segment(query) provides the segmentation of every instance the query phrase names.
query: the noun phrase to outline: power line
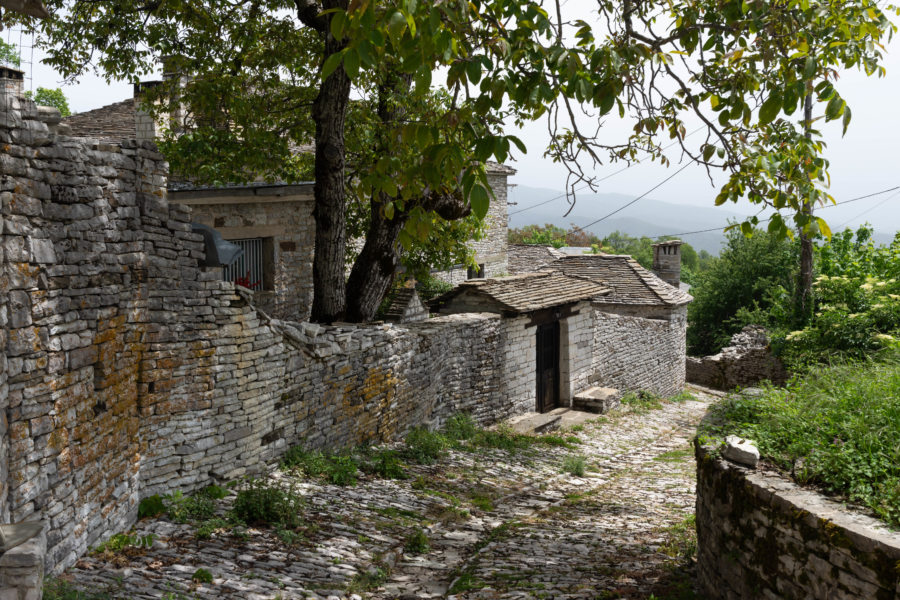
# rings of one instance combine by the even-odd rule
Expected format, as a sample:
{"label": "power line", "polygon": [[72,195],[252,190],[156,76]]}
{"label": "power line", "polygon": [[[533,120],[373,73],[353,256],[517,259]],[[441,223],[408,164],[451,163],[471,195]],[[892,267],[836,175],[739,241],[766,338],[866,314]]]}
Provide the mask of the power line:
{"label": "power line", "polygon": [[[851,203],[875,197],[893,191],[900,190],[900,185],[894,187],[851,199],[824,206],[820,210]],[[701,230],[661,235],[657,237],[677,237],[702,233],[721,231],[728,225]],[[760,223],[764,223],[773,219],[774,215],[760,221]],[[886,200],[885,201],[897,195],[900,195],[900,191]]]}
{"label": "power line", "polygon": [[874,206],[858,214],[845,222],[838,225],[837,230],[842,228],[849,223],[875,210],[887,202],[896,197],[900,194],[900,192],[897,192],[889,196]]}
{"label": "power line", "polygon": [[[586,184],[572,191],[573,194],[583,190],[607,180],[633,167],[636,163],[630,163],[624,167],[595,181]],[[542,206],[563,198],[568,197],[568,192],[562,194],[536,204],[508,213],[508,217]],[[664,151],[678,144],[684,140],[677,140],[662,148],[661,151]],[[690,137],[701,130],[704,126],[701,126],[686,135],[683,139]]]}
{"label": "power line", "polygon": [[565,239],[571,233],[578,231],[582,231],[603,221],[637,202],[664,185],[693,163],[687,161],[683,166],[674,173],[670,175],[661,182],[646,192],[604,216],[582,227],[576,226],[572,230],[556,240]]}

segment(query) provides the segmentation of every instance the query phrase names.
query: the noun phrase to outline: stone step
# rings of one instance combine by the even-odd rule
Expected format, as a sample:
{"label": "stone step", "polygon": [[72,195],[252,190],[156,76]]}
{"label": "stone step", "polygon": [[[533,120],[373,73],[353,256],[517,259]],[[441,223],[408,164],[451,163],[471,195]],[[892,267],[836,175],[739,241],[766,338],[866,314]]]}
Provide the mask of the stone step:
{"label": "stone step", "polygon": [[621,398],[623,394],[617,389],[605,387],[592,387],[574,395],[572,405],[573,409],[583,411],[599,414],[605,413],[619,406]]}
{"label": "stone step", "polygon": [[544,433],[558,429],[561,419],[560,414],[528,412],[511,418],[505,423],[518,433],[529,434]]}

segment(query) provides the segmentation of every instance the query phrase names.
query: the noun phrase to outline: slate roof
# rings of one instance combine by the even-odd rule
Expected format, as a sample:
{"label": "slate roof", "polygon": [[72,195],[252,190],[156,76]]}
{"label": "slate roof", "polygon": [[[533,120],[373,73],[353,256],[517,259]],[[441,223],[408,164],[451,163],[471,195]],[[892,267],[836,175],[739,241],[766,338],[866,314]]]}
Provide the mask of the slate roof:
{"label": "slate roof", "polygon": [[694,298],[685,292],[665,282],[627,255],[596,254],[594,255],[566,256],[545,267],[544,271],[556,271],[567,275],[588,278],[611,288],[610,294],[596,300],[602,303],[619,304],[667,306],[680,306],[691,302]]}
{"label": "slate roof", "polygon": [[76,114],[65,118],[63,122],[71,127],[73,136],[94,138],[104,141],[117,141],[136,138],[135,112],[134,99],[132,98],[89,111]]}
{"label": "slate roof", "polygon": [[508,247],[508,267],[510,274],[515,275],[527,273],[532,273],[538,271],[547,265],[564,256],[564,254],[550,246],[546,246],[530,244],[510,244]]}
{"label": "slate roof", "polygon": [[598,297],[610,292],[609,288],[595,281],[553,271],[491,279],[471,279],[431,302],[434,307],[442,307],[452,304],[454,299],[466,297],[469,301],[484,302],[486,311],[490,311],[492,304],[501,311],[518,314],[569,304]]}

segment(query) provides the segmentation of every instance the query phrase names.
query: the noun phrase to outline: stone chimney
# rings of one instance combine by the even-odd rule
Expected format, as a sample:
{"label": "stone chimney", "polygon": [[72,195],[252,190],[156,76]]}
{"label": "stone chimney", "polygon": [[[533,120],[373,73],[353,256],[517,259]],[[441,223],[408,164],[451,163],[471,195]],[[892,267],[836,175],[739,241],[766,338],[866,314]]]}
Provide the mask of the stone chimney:
{"label": "stone chimney", "polygon": [[24,72],[13,67],[7,66],[0,66],[0,94],[18,96],[23,96],[24,92]]}
{"label": "stone chimney", "polygon": [[680,240],[672,240],[653,244],[653,272],[662,280],[677,288],[680,284],[681,259],[680,246],[684,243]]}

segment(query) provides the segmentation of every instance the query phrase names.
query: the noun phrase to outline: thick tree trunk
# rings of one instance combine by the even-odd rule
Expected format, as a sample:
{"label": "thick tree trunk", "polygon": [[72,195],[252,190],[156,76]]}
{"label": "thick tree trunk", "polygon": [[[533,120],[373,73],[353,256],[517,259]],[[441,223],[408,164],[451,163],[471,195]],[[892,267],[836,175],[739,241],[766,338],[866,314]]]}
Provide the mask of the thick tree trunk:
{"label": "thick tree trunk", "polygon": [[381,302],[389,290],[399,265],[399,255],[397,245],[397,239],[407,219],[406,213],[395,213],[393,219],[388,220],[373,206],[373,212],[364,245],[352,268],[347,287],[347,306],[346,319],[351,322],[364,322],[372,320]]}
{"label": "thick tree trunk", "polygon": [[[813,249],[813,242],[806,229],[801,227],[799,232],[800,238],[800,267],[797,303],[798,316],[802,322],[806,322],[813,308],[813,299],[812,292],[814,260]],[[806,134],[807,139],[811,136],[810,130],[812,121],[812,94],[808,93],[804,101],[804,115]],[[805,200],[801,211],[811,218],[813,214],[813,205],[809,200]]]}
{"label": "thick tree trunk", "polygon": [[[345,285],[346,213],[344,170],[345,150],[344,127],[347,108],[349,103],[350,81],[342,67],[339,67],[322,82],[313,109],[313,116],[316,126],[315,138],[316,148],[315,158],[314,215],[316,226],[315,249],[313,269],[314,293],[311,320],[318,322],[330,322],[343,319],[345,310]],[[326,26],[324,34],[325,50],[323,59],[341,51],[347,44],[342,40],[335,40]],[[347,0],[324,0],[322,9],[347,8]]]}

